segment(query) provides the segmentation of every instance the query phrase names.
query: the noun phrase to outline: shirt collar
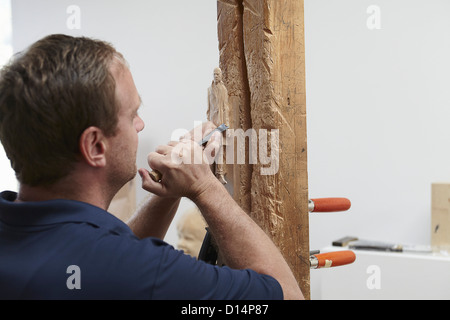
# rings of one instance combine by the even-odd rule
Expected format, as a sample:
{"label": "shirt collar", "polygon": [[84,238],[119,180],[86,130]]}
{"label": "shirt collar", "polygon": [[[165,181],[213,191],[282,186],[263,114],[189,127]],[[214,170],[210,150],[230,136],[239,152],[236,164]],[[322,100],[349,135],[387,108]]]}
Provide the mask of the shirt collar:
{"label": "shirt collar", "polygon": [[36,202],[14,202],[17,198],[17,193],[9,191],[0,192],[0,221],[10,225],[19,226],[38,226],[65,223],[77,223],[84,222],[99,227],[106,228],[115,233],[121,234],[124,233],[131,233],[131,229],[125,223],[106,211],[100,208],[87,203],[73,200],[60,199]]}

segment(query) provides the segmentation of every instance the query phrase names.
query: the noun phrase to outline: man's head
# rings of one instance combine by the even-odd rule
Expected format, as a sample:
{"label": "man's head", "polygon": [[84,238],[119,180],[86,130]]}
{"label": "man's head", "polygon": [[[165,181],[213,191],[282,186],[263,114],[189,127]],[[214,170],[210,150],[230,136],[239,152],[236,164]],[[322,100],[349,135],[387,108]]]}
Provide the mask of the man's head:
{"label": "man's head", "polygon": [[215,68],[214,71],[214,83],[217,84],[221,82],[222,82],[222,72],[220,68]]}
{"label": "man's head", "polygon": [[141,104],[134,83],[130,84],[130,75],[123,58],[112,46],[104,42],[81,37],[77,38],[64,35],[51,35],[35,43],[24,52],[16,56],[14,60],[0,72],[0,138],[20,183],[31,186],[45,186],[53,184],[70,173],[77,162],[83,161],[88,162],[87,156],[87,143],[82,140],[91,138],[91,143],[96,143],[95,137],[113,140],[119,130],[118,126],[122,109],[121,103],[127,100],[126,94],[117,89],[117,80],[120,76],[132,89],[134,97],[130,104]]}

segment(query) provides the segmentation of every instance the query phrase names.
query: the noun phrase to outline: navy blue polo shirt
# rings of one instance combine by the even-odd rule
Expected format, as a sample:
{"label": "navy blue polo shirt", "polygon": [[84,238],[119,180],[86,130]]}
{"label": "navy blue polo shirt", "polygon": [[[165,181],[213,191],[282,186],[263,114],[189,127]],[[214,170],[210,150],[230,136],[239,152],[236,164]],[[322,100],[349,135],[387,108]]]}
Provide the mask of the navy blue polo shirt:
{"label": "navy blue polo shirt", "polygon": [[154,238],[138,239],[127,225],[106,211],[86,203],[69,200],[53,200],[49,201],[14,203],[17,193],[6,191],[0,194],[0,299],[218,299],[283,299],[283,294],[280,285],[274,278],[248,270],[233,270],[227,267],[213,266],[186,255],[164,242]]}

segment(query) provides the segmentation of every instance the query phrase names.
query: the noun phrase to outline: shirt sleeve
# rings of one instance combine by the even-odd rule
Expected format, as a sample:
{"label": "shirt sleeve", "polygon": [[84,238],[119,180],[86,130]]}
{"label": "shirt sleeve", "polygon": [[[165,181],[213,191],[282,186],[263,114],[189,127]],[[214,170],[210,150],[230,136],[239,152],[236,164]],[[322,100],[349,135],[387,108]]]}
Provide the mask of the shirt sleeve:
{"label": "shirt sleeve", "polygon": [[152,295],[152,299],[191,300],[279,300],[283,299],[283,293],[280,284],[271,276],[259,274],[252,270],[235,270],[228,267],[213,266],[184,254],[169,245],[164,245],[159,247],[162,252],[161,259],[154,286]]}

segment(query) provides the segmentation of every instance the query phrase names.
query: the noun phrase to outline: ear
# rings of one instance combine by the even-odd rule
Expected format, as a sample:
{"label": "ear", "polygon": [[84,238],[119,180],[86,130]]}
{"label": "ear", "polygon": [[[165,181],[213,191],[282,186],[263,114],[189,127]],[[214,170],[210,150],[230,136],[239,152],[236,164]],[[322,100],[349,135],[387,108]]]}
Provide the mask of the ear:
{"label": "ear", "polygon": [[106,164],[106,152],[107,146],[105,137],[101,129],[93,126],[86,129],[82,134],[79,141],[79,148],[84,160],[92,167],[104,167]]}

